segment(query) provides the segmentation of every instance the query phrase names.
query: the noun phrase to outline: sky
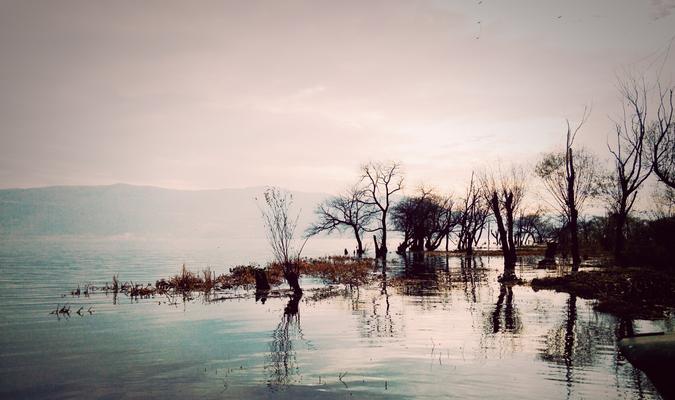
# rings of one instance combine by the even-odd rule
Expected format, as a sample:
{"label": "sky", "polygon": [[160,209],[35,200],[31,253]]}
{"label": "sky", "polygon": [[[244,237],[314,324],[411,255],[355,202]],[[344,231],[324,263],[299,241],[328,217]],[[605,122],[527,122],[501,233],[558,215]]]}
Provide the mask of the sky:
{"label": "sky", "polygon": [[592,113],[576,141],[608,160],[607,141],[613,136],[613,119],[621,113],[621,103],[616,87],[617,77],[627,70],[659,70],[662,81],[673,82],[675,56],[665,56],[675,34],[675,0],[465,1],[66,1],[0,0],[0,188],[66,185],[140,184],[180,189],[210,189],[276,185],[299,191],[337,192],[357,180],[359,165],[370,160],[400,160],[404,165],[409,190],[422,183],[457,192],[475,170],[502,163],[533,163],[544,152],[559,149],[563,145],[566,118],[577,122],[586,106],[592,106]]}

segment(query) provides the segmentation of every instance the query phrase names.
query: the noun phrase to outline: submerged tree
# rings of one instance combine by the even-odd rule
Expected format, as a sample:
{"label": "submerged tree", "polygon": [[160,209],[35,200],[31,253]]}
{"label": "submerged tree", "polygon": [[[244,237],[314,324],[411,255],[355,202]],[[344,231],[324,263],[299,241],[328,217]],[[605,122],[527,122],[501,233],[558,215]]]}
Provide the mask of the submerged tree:
{"label": "submerged tree", "polygon": [[299,216],[299,214],[293,218],[290,214],[290,210],[293,200],[291,194],[283,191],[275,187],[270,187],[265,190],[264,195],[265,205],[261,209],[266,231],[267,237],[276,261],[282,266],[284,277],[287,282],[296,295],[303,294],[299,284],[300,269],[300,255],[305,243],[298,249],[296,245],[294,236]]}
{"label": "submerged tree", "polygon": [[311,225],[307,231],[307,236],[312,236],[322,232],[331,233],[336,230],[351,230],[355,237],[357,244],[357,255],[360,256],[364,253],[364,248],[362,240],[362,235],[375,215],[376,212],[372,206],[365,203],[366,197],[365,189],[353,188],[345,193],[331,198],[325,201],[318,206],[315,212],[318,217],[318,221]]}
{"label": "submerged tree", "polygon": [[431,193],[422,188],[417,196],[407,196],[401,199],[391,210],[391,217],[394,229],[403,234],[403,241],[397,246],[397,253],[403,255],[409,248],[413,251],[419,251],[423,250],[424,233],[426,229],[425,224],[430,203],[426,199]]}
{"label": "submerged tree", "polygon": [[614,255],[617,262],[622,262],[626,235],[625,231],[627,219],[634,205],[640,187],[652,172],[652,164],[648,158],[647,148],[648,122],[648,94],[647,85],[644,80],[638,80],[634,78],[628,78],[619,82],[620,93],[624,101],[623,106],[623,120],[615,123],[616,137],[616,143],[613,147],[608,145],[610,152],[614,159],[615,170],[606,189],[615,223]]}
{"label": "submerged tree", "polygon": [[567,120],[566,147],[564,154],[558,153],[551,153],[544,156],[535,167],[535,172],[542,180],[547,190],[553,198],[556,206],[565,219],[565,226],[571,237],[572,267],[573,272],[577,272],[581,261],[578,234],[578,219],[580,210],[588,199],[597,193],[598,184],[597,163],[593,155],[583,150],[575,152],[573,146],[577,134],[588,117],[588,113],[585,109],[582,118],[576,128],[572,128]]}
{"label": "submerged tree", "polygon": [[442,195],[433,195],[430,199],[432,205],[430,210],[428,228],[426,232],[424,246],[427,251],[435,251],[441,244],[444,238],[447,240],[457,222],[456,215],[453,211],[454,201],[450,195],[440,196]]}
{"label": "submerged tree", "polygon": [[481,184],[483,188],[483,195],[488,202],[497,225],[498,234],[504,260],[504,272],[499,280],[503,282],[516,279],[515,272],[515,267],[517,260],[517,255],[514,237],[514,217],[519,209],[525,194],[525,175],[522,169],[514,166],[508,171],[485,173],[481,176]]}
{"label": "submerged tree", "polygon": [[476,183],[473,171],[471,179],[465,195],[461,200],[461,207],[458,211],[457,220],[457,225],[459,225],[459,231],[457,234],[457,249],[461,251],[465,251],[467,255],[472,255],[474,246],[477,245],[490,212],[490,207],[481,192],[481,188]]}
{"label": "submerged tree", "polygon": [[404,234],[403,240],[396,250],[402,255],[409,248],[413,251],[421,251],[425,250],[432,251],[438,248],[444,239],[450,232],[454,225],[453,210],[453,201],[451,197],[438,195],[431,189],[420,188],[418,195],[405,197],[394,206],[391,211],[394,228]]}
{"label": "submerged tree", "polygon": [[375,230],[380,232],[380,245],[375,240],[375,247],[376,257],[386,257],[387,251],[387,221],[388,213],[392,204],[392,195],[403,189],[403,182],[404,178],[402,172],[400,162],[371,162],[361,167],[361,181],[362,187],[366,194],[366,198],[362,202],[367,205],[375,207],[379,214],[379,218],[380,226]]}

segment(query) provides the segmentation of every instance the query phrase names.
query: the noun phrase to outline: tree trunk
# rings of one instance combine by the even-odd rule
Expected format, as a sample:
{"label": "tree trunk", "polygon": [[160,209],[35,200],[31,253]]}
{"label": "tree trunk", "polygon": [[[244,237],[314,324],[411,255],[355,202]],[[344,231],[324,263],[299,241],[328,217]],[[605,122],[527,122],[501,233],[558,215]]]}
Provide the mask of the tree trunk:
{"label": "tree trunk", "polygon": [[578,272],[580,263],[581,261],[579,244],[578,231],[578,213],[576,208],[572,208],[571,211],[570,227],[571,239],[571,249],[573,265],[572,266],[572,272]]}
{"label": "tree trunk", "polygon": [[387,251],[388,253],[387,245],[386,240],[387,242],[387,234],[386,217],[386,213],[383,212],[382,223],[382,233],[380,250],[381,256],[386,257]]}
{"label": "tree trunk", "polygon": [[363,249],[362,241],[360,237],[359,231],[357,227],[353,227],[355,236],[357,243],[357,256],[360,257],[362,256],[364,252]]}
{"label": "tree trunk", "polygon": [[626,223],[626,217],[623,213],[619,213],[616,217],[615,247],[614,250],[615,262],[620,265],[623,265],[624,261],[624,257],[625,237],[624,231]]}
{"label": "tree trunk", "polygon": [[269,284],[268,279],[266,273],[263,269],[257,268],[254,271],[255,280],[256,284],[256,292],[269,291],[271,288]]}
{"label": "tree trunk", "polygon": [[295,294],[301,294],[302,290],[299,284],[299,274],[292,270],[291,266],[287,266],[284,270],[284,277],[288,284]]}
{"label": "tree trunk", "polygon": [[572,268],[572,272],[578,272],[580,263],[581,262],[578,235],[578,211],[576,207],[575,193],[574,190],[576,175],[574,167],[572,148],[568,148],[566,160],[567,166],[567,199],[570,217],[570,223],[569,225],[571,236]]}
{"label": "tree trunk", "polygon": [[621,200],[619,209],[616,218],[615,245],[614,252],[615,262],[620,265],[623,265],[624,261],[625,235],[625,228],[627,220],[627,215],[626,208],[627,200],[624,196]]}
{"label": "tree trunk", "polygon": [[511,192],[506,196],[505,207],[507,223],[506,230],[507,228],[508,247],[508,263],[505,259],[505,269],[503,279],[508,280],[515,279],[515,267],[517,260],[516,250],[513,238],[513,226],[514,222],[513,217],[513,194]]}
{"label": "tree trunk", "polygon": [[538,266],[542,267],[551,266],[556,264],[555,258],[555,254],[557,249],[557,242],[548,242],[547,245],[544,258],[538,262]]}
{"label": "tree trunk", "polygon": [[[501,244],[502,252],[504,259],[504,272],[501,278],[501,281],[515,280],[515,258],[512,256],[512,252],[509,248],[509,242],[507,238],[507,233],[501,214],[497,193],[495,191],[491,200],[491,205],[497,224],[498,232]],[[514,249],[513,254],[516,254]]]}

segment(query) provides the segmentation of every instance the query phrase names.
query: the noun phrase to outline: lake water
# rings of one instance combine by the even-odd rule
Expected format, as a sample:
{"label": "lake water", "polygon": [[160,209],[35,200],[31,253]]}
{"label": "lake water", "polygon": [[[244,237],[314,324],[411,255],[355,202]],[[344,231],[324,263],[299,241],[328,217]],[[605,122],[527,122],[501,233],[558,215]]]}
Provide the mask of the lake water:
{"label": "lake water", "polygon": [[[646,376],[621,357],[615,339],[631,326],[635,332],[673,331],[673,321],[622,321],[610,315],[593,311],[592,302],[563,294],[517,286],[509,289],[496,283],[502,260],[498,257],[477,257],[470,262],[458,257],[430,257],[413,263],[392,255],[377,284],[317,301],[307,289],[296,315],[284,315],[287,298],[270,298],[263,304],[250,297],[218,302],[193,301],[169,306],[164,298],[135,300],[99,293],[86,297],[62,296],[82,283],[106,284],[116,272],[122,281],[148,282],[177,273],[183,263],[197,271],[209,266],[219,274],[236,264],[266,260],[264,243],[237,244],[202,241],[115,239],[107,240],[70,238],[46,240],[3,240],[0,244],[0,388],[1,398],[95,398],[116,399],[145,398],[391,398],[654,399],[660,397]],[[346,239],[322,240],[311,242],[307,255],[323,255],[352,245]],[[545,273],[531,268],[534,258],[522,262],[517,274],[527,279]],[[59,304],[68,302],[73,310],[68,318],[48,314]],[[79,307],[92,308],[93,314],[74,314]],[[305,279],[302,286],[310,289],[320,283]]]}

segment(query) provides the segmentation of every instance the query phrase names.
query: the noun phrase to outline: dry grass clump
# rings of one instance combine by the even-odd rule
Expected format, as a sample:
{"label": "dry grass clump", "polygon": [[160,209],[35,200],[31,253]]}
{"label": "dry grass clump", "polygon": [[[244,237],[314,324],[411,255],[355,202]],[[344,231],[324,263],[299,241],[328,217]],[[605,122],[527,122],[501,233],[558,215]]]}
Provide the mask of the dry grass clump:
{"label": "dry grass clump", "polygon": [[[216,280],[222,289],[239,288],[249,289],[255,286],[255,270],[260,267],[250,265],[246,266],[243,265],[230,268],[230,273],[220,275]],[[275,264],[270,264],[265,270],[270,285],[275,286],[280,285],[283,281],[283,271]]]}
{"label": "dry grass clump", "polygon": [[188,270],[183,263],[180,273],[168,279],[168,281],[164,279],[158,280],[155,285],[155,291],[161,294],[170,291],[175,291],[185,293],[195,291],[209,292],[218,288],[218,279],[215,274],[210,268],[203,269],[201,274],[194,272]]}
{"label": "dry grass clump", "polygon": [[[208,296],[217,291],[241,288],[246,290],[254,288],[256,284],[256,271],[261,271],[260,267],[251,265],[242,265],[230,268],[229,273],[216,276],[215,272],[208,267],[200,272],[189,271],[184,263],[179,273],[167,279],[161,279],[156,281],[154,286],[150,284],[134,284],[134,282],[120,281],[118,275],[113,275],[112,284],[106,283],[105,287],[86,286],[86,294],[90,290],[112,291],[116,295],[123,294],[133,298],[149,298],[158,295],[172,296],[178,294],[190,296],[193,292],[202,292]],[[315,259],[302,259],[299,266],[302,274],[321,279],[328,284],[339,284],[351,287],[357,287],[371,282],[374,263],[373,259],[354,259],[346,257],[327,257]],[[263,270],[270,286],[278,286],[284,282],[283,266],[277,263],[271,263]],[[329,288],[323,295],[329,297],[335,295],[333,288]],[[79,294],[79,289],[72,292]]]}
{"label": "dry grass clump", "polygon": [[[163,293],[169,291],[187,292],[198,291],[209,292],[214,290],[233,289],[240,288],[249,289],[255,285],[255,271],[258,267],[250,265],[246,266],[237,266],[230,269],[228,274],[222,274],[217,276],[210,268],[203,270],[201,274],[190,271],[183,265],[181,273],[172,277],[168,280],[162,279],[157,281],[155,286],[158,293]],[[283,278],[281,271],[274,266],[269,266],[266,272],[271,285],[278,285],[282,282]]]}
{"label": "dry grass clump", "polygon": [[304,259],[301,261],[300,268],[302,274],[322,279],[324,282],[332,284],[340,284],[357,287],[368,283],[372,278],[372,272],[374,268],[374,261],[371,259],[357,259],[346,257],[326,257],[315,259]]}
{"label": "dry grass clump", "polygon": [[196,273],[190,271],[186,268],[185,264],[183,264],[179,275],[176,275],[170,279],[169,283],[171,287],[179,291],[183,291],[183,292],[199,290],[203,289],[205,283],[203,279]]}
{"label": "dry grass clump", "polygon": [[217,281],[221,287],[226,289],[239,287],[248,288],[255,284],[254,266],[237,266],[230,269],[230,274],[222,274],[218,276]]}

